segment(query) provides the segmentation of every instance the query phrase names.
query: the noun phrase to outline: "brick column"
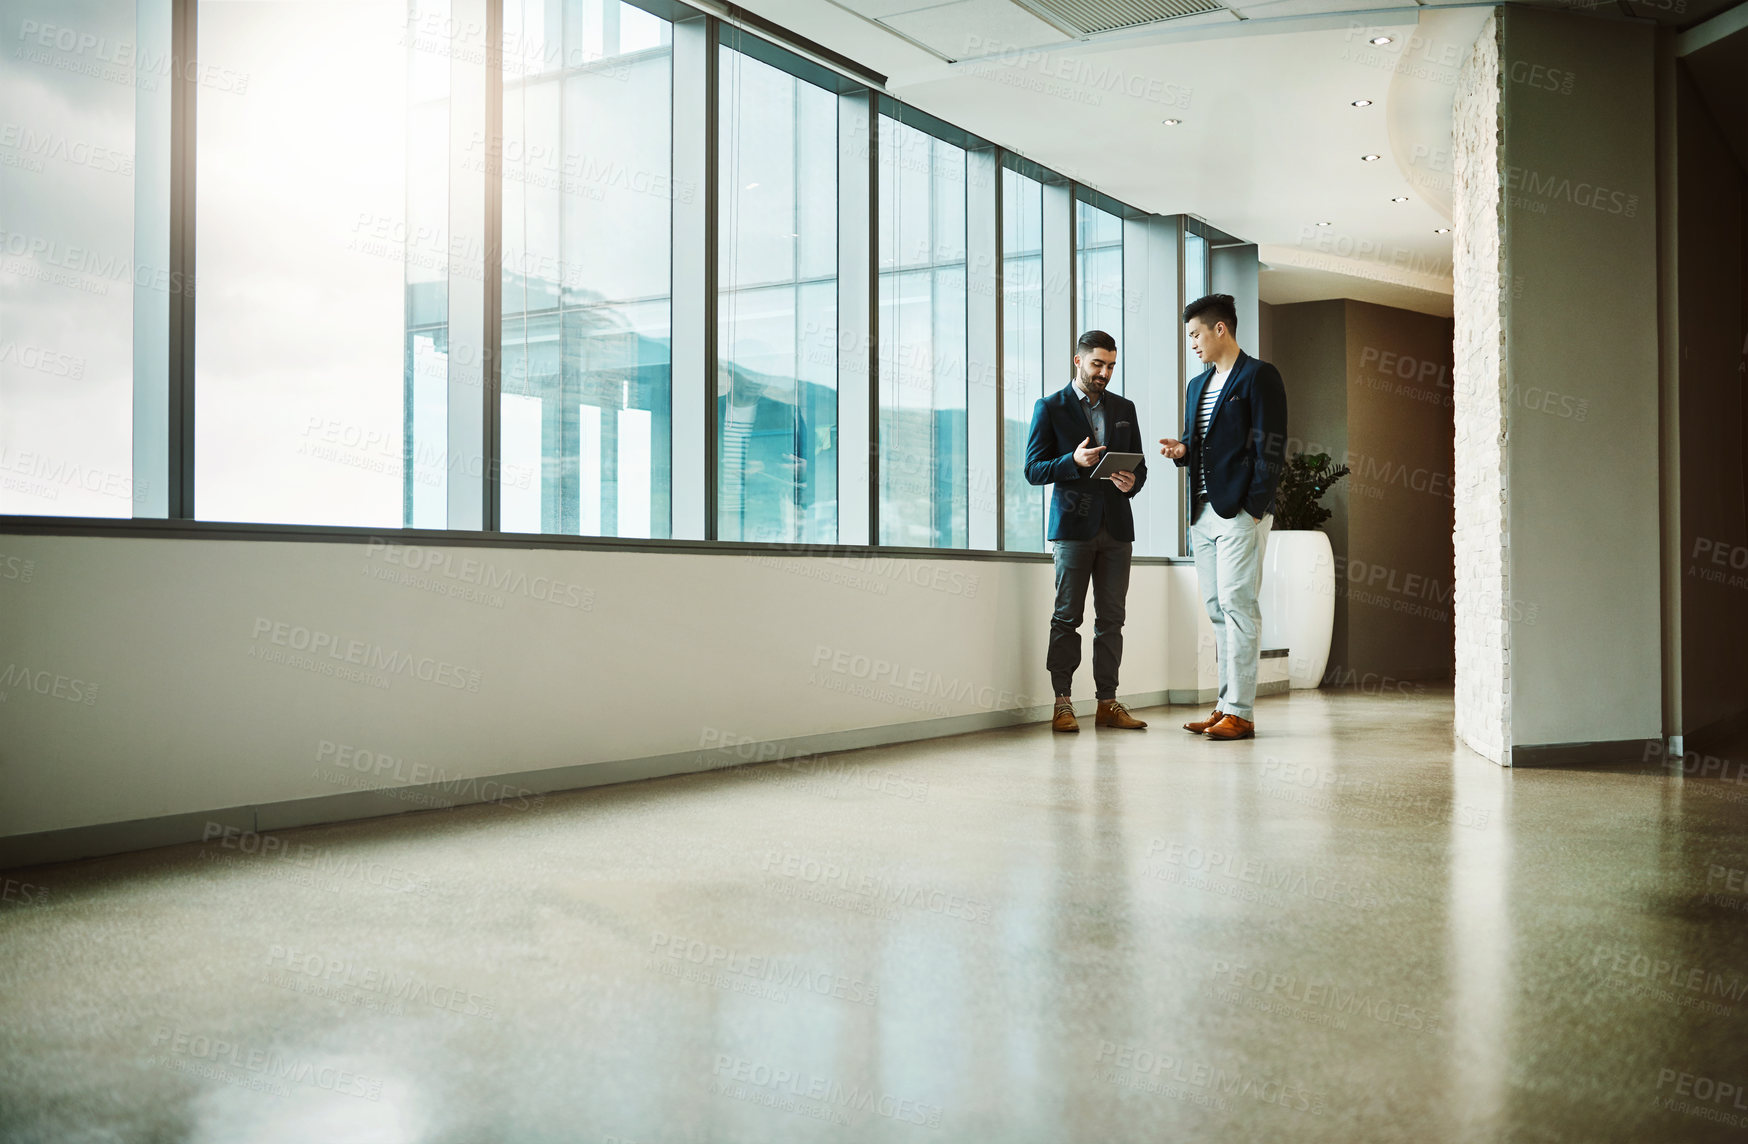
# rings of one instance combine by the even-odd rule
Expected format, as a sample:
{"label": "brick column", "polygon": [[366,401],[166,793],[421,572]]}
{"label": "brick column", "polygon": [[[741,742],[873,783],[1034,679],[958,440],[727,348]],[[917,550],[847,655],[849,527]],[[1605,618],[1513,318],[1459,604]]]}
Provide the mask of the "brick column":
{"label": "brick column", "polygon": [[1502,323],[1506,273],[1502,245],[1504,210],[1501,191],[1502,85],[1499,21],[1490,16],[1458,81],[1453,120],[1455,352],[1453,386],[1455,431],[1454,516],[1455,730],[1465,744],[1496,763],[1510,766],[1510,724],[1509,527],[1506,492],[1507,385],[1502,348]]}

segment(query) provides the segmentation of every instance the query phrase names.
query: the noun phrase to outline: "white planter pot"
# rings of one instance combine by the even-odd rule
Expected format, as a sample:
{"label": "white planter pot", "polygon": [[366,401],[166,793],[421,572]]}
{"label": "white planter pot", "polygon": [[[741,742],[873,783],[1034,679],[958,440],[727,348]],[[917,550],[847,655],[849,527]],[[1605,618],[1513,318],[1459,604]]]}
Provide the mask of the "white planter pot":
{"label": "white planter pot", "polygon": [[1317,688],[1324,674],[1330,650],[1334,621],[1335,575],[1332,549],[1327,535],[1317,530],[1270,530],[1266,544],[1261,588],[1262,648],[1288,648],[1290,688],[1297,689]]}

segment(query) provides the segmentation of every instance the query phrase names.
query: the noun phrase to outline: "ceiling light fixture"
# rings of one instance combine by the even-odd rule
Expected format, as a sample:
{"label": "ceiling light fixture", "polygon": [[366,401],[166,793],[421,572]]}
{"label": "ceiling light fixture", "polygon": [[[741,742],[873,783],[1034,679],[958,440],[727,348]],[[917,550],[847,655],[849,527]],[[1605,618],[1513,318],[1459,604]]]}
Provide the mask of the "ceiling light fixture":
{"label": "ceiling light fixture", "polygon": [[1162,124],[1166,126],[1176,126],[1181,124],[1181,120],[1173,118],[1168,118],[1162,121]]}
{"label": "ceiling light fixture", "polygon": [[1394,203],[1404,203],[1410,201],[1409,196],[1395,196],[1390,200]]}
{"label": "ceiling light fixture", "polygon": [[1451,228],[1436,228],[1434,232],[1436,234],[1447,234],[1451,233]]}
{"label": "ceiling light fixture", "polygon": [[1352,101],[1352,106],[1356,108],[1364,108],[1372,105],[1373,101],[1369,99],[1361,99]]}
{"label": "ceiling light fixture", "polygon": [[1329,227],[1334,224],[1330,221],[1321,221],[1314,224],[1318,227]]}
{"label": "ceiling light fixture", "polygon": [[1363,162],[1370,162],[1377,161],[1382,157],[1378,154],[1367,154],[1360,157]]}
{"label": "ceiling light fixture", "polygon": [[1394,42],[1392,37],[1386,36],[1373,37],[1369,42],[1374,46],[1384,46]]}

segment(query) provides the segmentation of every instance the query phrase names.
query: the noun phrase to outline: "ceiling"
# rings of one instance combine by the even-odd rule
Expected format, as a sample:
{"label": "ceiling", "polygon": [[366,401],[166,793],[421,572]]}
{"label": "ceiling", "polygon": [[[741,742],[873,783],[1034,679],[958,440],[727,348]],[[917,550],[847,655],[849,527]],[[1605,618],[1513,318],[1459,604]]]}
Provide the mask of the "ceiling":
{"label": "ceiling", "polygon": [[[1282,302],[1345,296],[1449,316],[1451,307],[1450,222],[1450,130],[1456,76],[1492,7],[1462,1],[1380,9],[1378,0],[1262,0],[1230,7],[1204,0],[740,0],[741,7],[887,76],[889,94],[1145,211],[1188,214],[1260,245],[1263,300]],[[1737,0],[1541,0],[1540,6],[1640,15],[1684,28]]]}

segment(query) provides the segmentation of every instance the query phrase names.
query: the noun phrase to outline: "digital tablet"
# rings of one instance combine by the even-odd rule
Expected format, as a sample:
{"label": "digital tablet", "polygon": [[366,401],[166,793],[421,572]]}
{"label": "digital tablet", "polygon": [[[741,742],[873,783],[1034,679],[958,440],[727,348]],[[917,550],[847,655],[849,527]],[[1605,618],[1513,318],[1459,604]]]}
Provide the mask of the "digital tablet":
{"label": "digital tablet", "polygon": [[1106,452],[1101,457],[1098,464],[1088,477],[1095,478],[1108,478],[1117,471],[1133,471],[1144,459],[1144,453],[1135,453]]}

